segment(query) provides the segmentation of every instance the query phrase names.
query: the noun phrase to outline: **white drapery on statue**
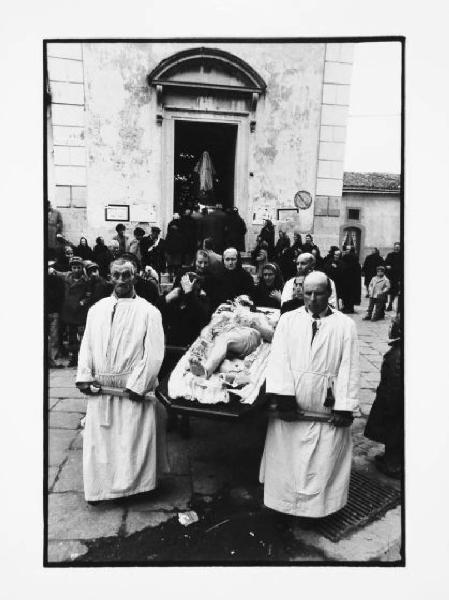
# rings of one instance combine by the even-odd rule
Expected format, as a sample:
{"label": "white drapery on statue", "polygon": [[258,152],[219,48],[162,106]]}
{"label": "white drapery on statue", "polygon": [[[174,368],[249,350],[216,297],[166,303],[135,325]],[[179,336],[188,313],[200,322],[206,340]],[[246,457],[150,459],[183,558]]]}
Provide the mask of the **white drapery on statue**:
{"label": "white drapery on statue", "polygon": [[215,169],[208,151],[203,151],[201,157],[197,162],[194,170],[199,176],[199,181],[200,191],[206,192],[213,189],[213,179],[216,173]]}

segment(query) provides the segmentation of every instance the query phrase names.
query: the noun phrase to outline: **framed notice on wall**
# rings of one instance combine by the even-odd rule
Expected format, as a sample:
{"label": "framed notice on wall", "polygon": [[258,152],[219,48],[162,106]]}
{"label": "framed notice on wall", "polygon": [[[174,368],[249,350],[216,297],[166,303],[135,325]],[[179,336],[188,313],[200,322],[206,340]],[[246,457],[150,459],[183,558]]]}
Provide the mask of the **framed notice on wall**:
{"label": "framed notice on wall", "polygon": [[281,208],[277,209],[277,220],[281,222],[284,222],[293,220],[297,220],[298,213],[298,209],[296,208]]}
{"label": "framed notice on wall", "polygon": [[130,221],[130,212],[129,214],[130,209],[129,205],[109,205],[105,207],[105,221]]}

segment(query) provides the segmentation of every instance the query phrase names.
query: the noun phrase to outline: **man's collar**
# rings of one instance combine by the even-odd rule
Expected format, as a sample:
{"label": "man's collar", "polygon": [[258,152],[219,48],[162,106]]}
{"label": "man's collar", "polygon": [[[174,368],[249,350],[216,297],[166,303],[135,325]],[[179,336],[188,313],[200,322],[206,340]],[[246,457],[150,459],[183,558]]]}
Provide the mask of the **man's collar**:
{"label": "man's collar", "polygon": [[[320,319],[331,315],[333,312],[329,305],[319,314],[319,317]],[[306,311],[308,315],[312,318],[314,318],[312,312],[310,311],[306,308]]]}

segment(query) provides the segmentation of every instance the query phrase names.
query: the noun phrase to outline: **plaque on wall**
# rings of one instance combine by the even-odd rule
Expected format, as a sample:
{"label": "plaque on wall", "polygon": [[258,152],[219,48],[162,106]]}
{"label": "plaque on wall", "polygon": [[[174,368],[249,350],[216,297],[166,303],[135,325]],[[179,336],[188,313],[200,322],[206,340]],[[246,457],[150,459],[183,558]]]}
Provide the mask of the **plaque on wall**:
{"label": "plaque on wall", "polygon": [[306,191],[302,190],[303,191],[298,191],[295,195],[294,199],[294,203],[297,208],[303,210],[308,209],[311,205],[312,201],[312,197],[310,193]]}
{"label": "plaque on wall", "polygon": [[129,215],[129,211],[130,209],[129,205],[118,205],[112,204],[105,207],[105,221],[130,221]]}
{"label": "plaque on wall", "polygon": [[279,222],[296,221],[298,216],[298,208],[280,208],[278,209],[277,210],[277,219]]}

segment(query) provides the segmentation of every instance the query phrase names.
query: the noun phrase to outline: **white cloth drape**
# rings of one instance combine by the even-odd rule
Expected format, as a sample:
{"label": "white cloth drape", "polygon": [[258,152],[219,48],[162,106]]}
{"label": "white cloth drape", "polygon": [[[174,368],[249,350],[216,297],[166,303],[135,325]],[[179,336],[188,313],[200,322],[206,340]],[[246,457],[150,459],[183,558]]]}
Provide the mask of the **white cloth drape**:
{"label": "white cloth drape", "polygon": [[216,172],[209,154],[208,151],[203,151],[203,152],[200,158],[197,162],[194,171],[199,174],[200,186],[200,191],[208,191],[213,189],[213,179]]}
{"label": "white cloth drape", "polygon": [[[88,398],[83,445],[83,467],[84,487],[86,500],[102,500],[125,496],[154,489],[157,483],[157,471],[167,469],[164,427],[156,422],[163,420],[163,413],[155,398],[142,401],[134,401],[120,397],[102,395]],[[104,385],[129,389],[142,395],[154,389],[164,353],[164,338],[161,316],[156,308],[140,297],[121,299],[111,296],[96,303],[89,311],[85,331],[80,350],[78,365],[77,382],[87,382],[95,380]]]}

